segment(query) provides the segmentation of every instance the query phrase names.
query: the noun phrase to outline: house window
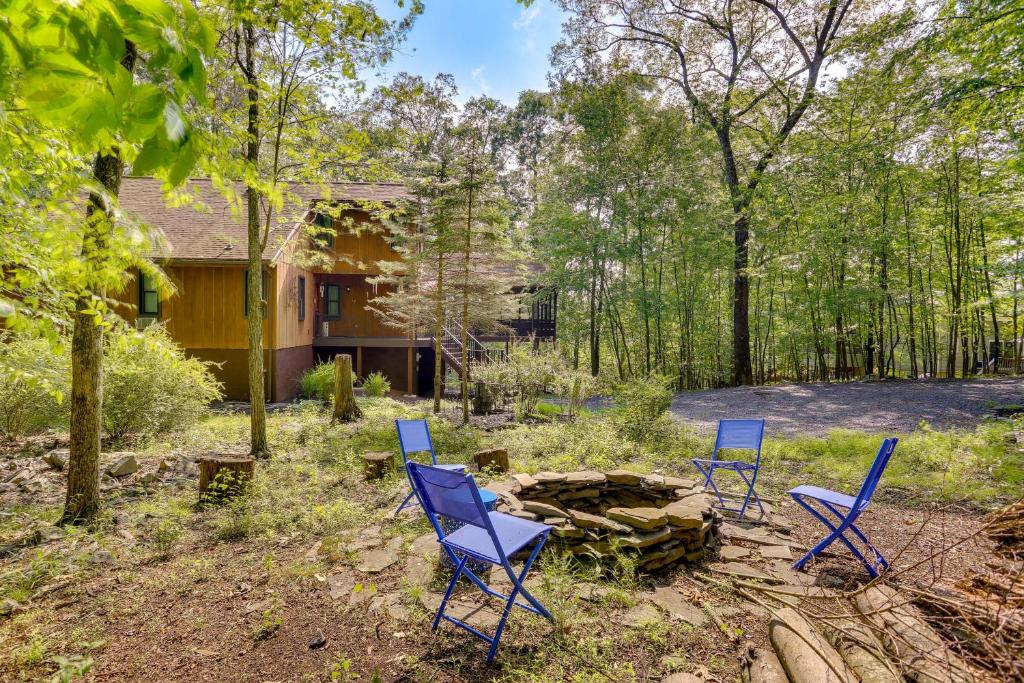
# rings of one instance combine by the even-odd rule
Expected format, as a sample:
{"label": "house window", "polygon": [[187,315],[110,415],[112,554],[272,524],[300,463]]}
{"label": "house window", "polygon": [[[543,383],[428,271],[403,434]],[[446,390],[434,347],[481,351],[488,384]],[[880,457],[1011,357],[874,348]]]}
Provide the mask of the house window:
{"label": "house window", "polygon": [[[248,310],[249,287],[248,270],[246,269],[243,273],[244,290],[243,297],[243,312],[244,318],[248,316],[249,308]],[[264,305],[264,314],[265,312],[267,277],[266,271],[262,272],[261,285],[261,301]]]}
{"label": "house window", "polygon": [[330,230],[333,226],[333,221],[330,215],[317,212],[314,222],[316,226],[327,229],[317,234],[317,239],[324,242],[327,248],[333,249],[334,243],[334,234]]}
{"label": "house window", "polygon": [[305,321],[306,295],[306,282],[305,277],[299,275],[298,280],[298,321]]}
{"label": "house window", "polygon": [[155,316],[159,315],[160,309],[160,304],[159,295],[155,278],[148,274],[140,273],[139,284],[139,301],[138,305],[139,315],[148,316]]}
{"label": "house window", "polygon": [[334,284],[327,284],[324,291],[325,311],[325,319],[330,320],[335,320],[341,318],[341,292],[340,285]]}

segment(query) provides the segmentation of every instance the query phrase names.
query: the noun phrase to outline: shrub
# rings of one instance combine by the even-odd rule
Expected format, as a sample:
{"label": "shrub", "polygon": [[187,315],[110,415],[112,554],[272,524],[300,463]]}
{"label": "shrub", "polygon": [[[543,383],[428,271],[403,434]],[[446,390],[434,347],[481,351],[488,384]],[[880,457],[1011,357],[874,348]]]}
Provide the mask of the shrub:
{"label": "shrub", "polygon": [[64,399],[70,394],[70,378],[69,355],[46,340],[9,335],[0,336],[0,434],[4,439],[11,440],[61,425],[66,419],[68,404]]}
{"label": "shrub", "polygon": [[163,326],[154,324],[141,333],[123,326],[113,328],[106,337],[104,367],[103,426],[108,435],[118,440],[130,435],[142,437],[193,425],[208,404],[221,398],[221,384],[214,379],[206,362],[185,356],[183,350],[172,341]]}
{"label": "shrub", "polygon": [[326,401],[330,400],[334,390],[334,364],[330,362],[324,362],[303,372],[299,379],[300,389],[303,396],[309,399],[318,399]]}
{"label": "shrub", "polygon": [[578,415],[585,402],[597,394],[599,385],[598,378],[594,377],[587,370],[574,370],[567,367],[556,374],[553,382],[555,391],[564,403],[564,411],[567,416],[572,417]]}
{"label": "shrub", "polygon": [[669,388],[670,379],[657,375],[644,378],[636,378],[622,384],[616,389],[616,400],[618,404],[617,421],[623,434],[634,442],[641,443],[653,432],[662,432],[655,429],[661,417],[667,412],[672,400],[672,393]]}
{"label": "shrub", "polygon": [[390,382],[386,376],[379,372],[374,372],[364,378],[362,386],[366,396],[373,397],[380,397],[385,395],[390,391],[391,387]]}
{"label": "shrub", "polygon": [[[317,399],[328,402],[332,400],[335,387],[335,365],[333,361],[329,361],[318,364],[314,367],[303,372],[298,381],[303,397],[310,399]],[[352,378],[353,386],[358,381],[354,372]]]}

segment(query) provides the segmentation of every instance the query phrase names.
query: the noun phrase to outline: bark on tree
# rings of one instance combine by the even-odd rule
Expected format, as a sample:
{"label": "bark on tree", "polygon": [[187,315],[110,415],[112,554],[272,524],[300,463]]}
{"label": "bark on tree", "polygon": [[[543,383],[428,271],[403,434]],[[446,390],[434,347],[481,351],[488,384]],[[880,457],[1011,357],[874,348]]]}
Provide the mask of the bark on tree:
{"label": "bark on tree", "polygon": [[[84,312],[94,306],[92,287],[88,285],[76,302],[72,339],[72,379],[68,479],[65,506],[60,520],[60,524],[74,524],[92,519],[100,508],[99,465],[101,446],[101,421],[103,382],[102,360],[103,356],[103,330],[94,314]],[[111,209],[99,195],[91,192],[88,198],[80,259],[88,263],[102,259],[106,247],[108,226],[111,219]],[[119,151],[115,148],[97,154],[94,163],[93,177],[114,197],[118,196],[124,167]],[[125,40],[125,53],[119,64],[130,74],[134,74],[137,52],[135,44]]]}
{"label": "bark on tree", "polygon": [[362,414],[355,401],[352,380],[352,357],[347,354],[340,354],[335,357],[335,382],[334,405],[332,421],[350,422],[360,418]]}
{"label": "bark on tree", "polygon": [[435,353],[433,411],[434,415],[440,413],[441,405],[443,370],[444,361],[442,340],[444,332],[445,305],[444,298],[444,255],[443,250],[439,250],[437,267],[435,313],[434,318],[434,335]]}
{"label": "bark on tree", "polygon": [[[248,327],[248,377],[250,401],[250,453],[256,457],[269,457],[266,430],[265,386],[263,348],[262,229],[259,210],[260,194],[259,189],[250,185],[246,189],[247,209],[248,267],[247,277],[248,287],[247,297]],[[254,174],[259,158],[259,83],[256,68],[256,31],[250,22],[244,22],[242,29],[245,61],[243,71],[246,81],[248,102],[246,160]]]}

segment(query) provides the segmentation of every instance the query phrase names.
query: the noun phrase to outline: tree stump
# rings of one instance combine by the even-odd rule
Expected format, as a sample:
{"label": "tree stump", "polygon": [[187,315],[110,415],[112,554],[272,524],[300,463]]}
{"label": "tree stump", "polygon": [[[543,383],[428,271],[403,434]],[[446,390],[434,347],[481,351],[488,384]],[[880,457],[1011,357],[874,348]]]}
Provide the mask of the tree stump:
{"label": "tree stump", "polygon": [[235,496],[243,490],[248,481],[254,475],[255,461],[252,457],[226,454],[200,458],[198,462],[199,476],[199,493],[201,499],[217,499],[222,500]]}
{"label": "tree stump", "polygon": [[373,480],[382,478],[395,471],[395,462],[393,454],[389,452],[370,452],[362,455],[365,476],[367,480]]}
{"label": "tree stump", "polygon": [[507,450],[502,448],[494,448],[477,451],[474,455],[474,462],[480,470],[490,468],[499,472],[508,472],[509,468],[509,460]]}
{"label": "tree stump", "polygon": [[361,417],[361,412],[355,401],[352,379],[352,357],[347,354],[340,354],[335,357],[335,378],[334,409],[331,421],[350,422]]}

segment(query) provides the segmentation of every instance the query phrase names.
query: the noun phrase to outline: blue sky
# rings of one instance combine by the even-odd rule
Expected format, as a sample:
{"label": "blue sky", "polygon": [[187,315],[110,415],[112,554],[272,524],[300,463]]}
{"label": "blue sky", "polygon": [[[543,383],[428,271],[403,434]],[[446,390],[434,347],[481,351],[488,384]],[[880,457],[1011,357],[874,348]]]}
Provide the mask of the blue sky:
{"label": "blue sky", "polygon": [[[463,102],[470,97],[484,94],[514,105],[520,91],[527,89],[543,90],[547,88],[548,60],[550,49],[560,36],[562,13],[550,0],[536,0],[530,8],[524,8],[514,0],[424,0],[425,8],[393,61],[386,66],[379,77],[366,76],[370,88],[402,71],[418,74],[429,80],[439,73],[453,74],[459,87],[459,101]],[[376,3],[383,15],[392,17],[399,14],[392,1]]]}

